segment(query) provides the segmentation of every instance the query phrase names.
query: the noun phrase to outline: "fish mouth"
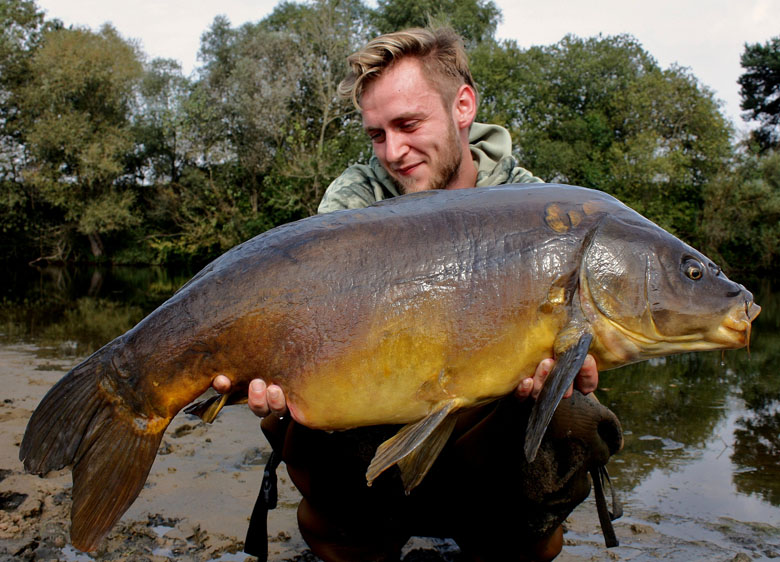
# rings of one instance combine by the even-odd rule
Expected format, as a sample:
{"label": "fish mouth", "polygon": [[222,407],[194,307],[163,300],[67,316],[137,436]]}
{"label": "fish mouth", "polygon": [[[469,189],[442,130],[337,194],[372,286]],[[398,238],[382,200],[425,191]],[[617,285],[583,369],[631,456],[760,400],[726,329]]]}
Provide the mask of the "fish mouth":
{"label": "fish mouth", "polygon": [[724,319],[715,334],[718,342],[738,344],[735,347],[749,346],[750,337],[752,330],[752,323],[761,311],[761,307],[752,300],[745,299],[744,305],[734,307]]}

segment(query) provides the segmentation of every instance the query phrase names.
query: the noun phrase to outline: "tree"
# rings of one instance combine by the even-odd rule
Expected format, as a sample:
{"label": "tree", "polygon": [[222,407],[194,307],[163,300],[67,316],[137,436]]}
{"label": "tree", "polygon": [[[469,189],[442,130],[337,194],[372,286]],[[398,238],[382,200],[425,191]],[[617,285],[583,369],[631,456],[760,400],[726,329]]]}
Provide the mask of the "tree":
{"label": "tree", "polygon": [[297,88],[290,100],[290,118],[286,121],[284,141],[279,147],[272,174],[265,180],[272,196],[271,205],[288,220],[314,214],[328,184],[348,165],[366,155],[368,143],[363,132],[360,118],[349,100],[341,100],[337,93],[338,84],[346,74],[346,58],[368,40],[374,32],[369,24],[370,11],[358,0],[318,0],[308,4],[282,3],[261,23],[262,27],[289,35],[298,47],[296,56],[302,66]]}
{"label": "tree", "polygon": [[23,85],[28,81],[30,74],[30,62],[42,39],[44,30],[57,28],[60,24],[56,21],[45,24],[43,13],[38,10],[33,1],[27,0],[9,0],[0,4],[0,133],[1,137],[0,168],[0,178],[17,179],[22,150],[21,140],[19,99]]}
{"label": "tree", "polygon": [[166,256],[201,259],[224,251],[276,223],[268,214],[269,198],[263,184],[273,165],[280,145],[286,136],[286,124],[291,118],[291,100],[301,79],[302,67],[297,55],[299,48],[291,36],[249,24],[233,29],[226,17],[218,16],[202,37],[199,57],[203,64],[183,106],[183,124],[189,144],[189,163],[176,180],[157,187],[153,208],[158,220],[169,217],[173,224],[176,236],[162,235],[151,240],[156,251]]}
{"label": "tree", "polygon": [[729,270],[768,271],[775,269],[780,261],[780,152],[773,151],[761,155],[749,153],[740,155],[734,170],[725,171],[705,187],[702,230],[706,235],[706,250]]}
{"label": "tree", "polygon": [[141,75],[142,68],[135,48],[121,38],[113,28],[105,26],[97,33],[82,29],[61,29],[47,32],[40,47],[30,62],[31,79],[24,89],[22,107],[25,114],[26,142],[30,155],[24,177],[36,190],[41,198],[60,212],[62,222],[53,241],[54,257],[62,259],[68,251],[65,242],[71,231],[86,236],[94,258],[104,256],[104,235],[129,228],[141,221],[133,208],[135,195],[120,182],[126,172],[125,159],[133,147],[130,125],[130,108],[134,98],[134,87]]}
{"label": "tree", "polygon": [[485,41],[492,40],[498,24],[501,20],[501,11],[492,0],[380,0],[373,21],[380,33],[387,33],[411,27],[425,27],[430,24],[439,25],[447,24],[460,34],[469,49]]}
{"label": "tree", "polygon": [[192,144],[186,133],[186,121],[185,106],[191,91],[191,82],[181,73],[181,65],[176,61],[169,59],[154,59],[145,67],[143,76],[139,84],[140,102],[134,122],[134,135],[137,146],[138,169],[142,169],[149,182],[177,182],[190,153]]}
{"label": "tree", "polygon": [[24,129],[20,106],[23,88],[30,78],[30,61],[40,44],[44,30],[60,27],[59,21],[44,22],[44,17],[31,0],[8,0],[0,3],[0,230],[2,234],[0,246],[0,257],[24,257],[34,245],[45,219],[45,208],[36,201],[30,186],[25,183],[21,173],[25,163]]}
{"label": "tree", "polygon": [[617,138],[608,151],[610,178],[606,185],[608,190],[692,244],[702,244],[707,237],[700,227],[707,185],[726,168],[732,155],[731,130],[711,92],[702,86],[688,70],[674,66],[665,70],[656,69],[635,81],[617,100],[615,118],[609,125],[615,128]]}
{"label": "tree", "polygon": [[725,166],[731,154],[729,128],[709,90],[701,86],[687,70],[676,67],[663,70],[632,36],[582,38],[568,36],[555,45],[521,50],[513,42],[482,46],[472,56],[476,82],[482,86],[483,102],[480,119],[507,124],[518,145],[520,161],[537,175],[548,180],[594,187],[609,192],[669,230],[690,241],[696,240],[703,186]]}
{"label": "tree", "polygon": [[[248,24],[233,30],[226,18],[218,17],[203,37],[200,56],[205,63],[190,108],[192,119],[201,124],[201,145],[224,163],[232,161],[241,180],[235,184],[244,188],[252,214],[258,214],[265,204],[262,183],[272,164],[277,150],[285,135],[285,124],[290,117],[290,103],[304,72],[299,55],[299,48],[289,34],[264,29],[256,24]],[[206,160],[214,160],[207,155]]]}
{"label": "tree", "polygon": [[283,1],[265,20],[233,28],[225,17],[217,17],[202,38],[198,76],[184,105],[184,130],[192,130],[190,156],[178,179],[157,187],[150,211],[162,226],[165,215],[171,218],[174,232],[151,237],[151,243],[161,255],[202,256],[222,251],[271,226],[313,214],[326,186],[368,143],[356,141],[360,125],[349,102],[337,98],[336,87],[346,71],[345,58],[364,38],[368,10],[357,0],[322,0],[304,4]]}
{"label": "tree", "polygon": [[757,143],[762,151],[780,146],[780,35],[762,44],[746,44],[745,49],[741,57],[741,65],[745,70],[738,80],[740,86],[741,108],[747,112],[742,117],[746,120],[759,120],[760,126],[752,135],[753,140]]}

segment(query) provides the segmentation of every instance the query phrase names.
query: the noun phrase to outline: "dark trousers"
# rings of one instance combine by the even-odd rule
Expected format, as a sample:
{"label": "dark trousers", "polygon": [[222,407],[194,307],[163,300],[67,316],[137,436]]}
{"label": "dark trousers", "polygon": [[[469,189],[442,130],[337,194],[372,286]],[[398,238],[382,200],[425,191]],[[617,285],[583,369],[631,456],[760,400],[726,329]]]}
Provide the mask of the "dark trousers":
{"label": "dark trousers", "polygon": [[589,469],[604,465],[623,443],[619,422],[612,412],[592,398],[577,394],[560,404],[534,463],[528,464],[523,456],[523,440],[530,404],[521,404],[511,397],[461,414],[453,435],[423,482],[409,494],[405,493],[396,467],[385,472],[368,488],[364,475],[377,446],[396,432],[399,427],[385,426],[330,433],[312,430],[293,422],[282,424],[274,416],[264,419],[262,428],[276,450],[281,449],[289,474],[303,496],[298,512],[298,522],[303,537],[317,556],[327,561],[398,561],[402,547],[411,536],[454,538],[467,560],[550,560],[559,554],[562,544],[561,523],[576,506],[586,498],[590,490]]}

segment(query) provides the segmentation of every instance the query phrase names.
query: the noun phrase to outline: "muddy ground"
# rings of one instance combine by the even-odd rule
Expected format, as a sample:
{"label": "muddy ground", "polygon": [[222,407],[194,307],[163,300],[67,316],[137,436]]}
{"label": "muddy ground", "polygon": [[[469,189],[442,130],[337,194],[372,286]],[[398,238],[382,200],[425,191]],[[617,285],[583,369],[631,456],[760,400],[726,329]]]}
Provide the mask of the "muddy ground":
{"label": "muddy ground", "polygon": [[[234,561],[255,560],[243,553],[243,538],[270,448],[260,433],[258,420],[243,406],[229,407],[212,425],[206,426],[196,418],[180,414],[169,427],[144,490],[96,553],[83,554],[68,544],[71,474],[66,469],[43,478],[25,474],[18,458],[19,445],[28,418],[45,392],[74,364],[73,360],[52,359],[33,346],[0,345],[0,560],[137,560]],[[649,512],[626,497],[626,515],[615,523],[621,547],[604,549],[594,502],[591,497],[567,519],[564,551],[558,560],[565,562],[592,560],[681,560],[742,561],[780,558],[780,532],[773,526],[729,520],[712,514],[695,523],[703,532],[692,535],[685,531],[692,521],[675,521],[675,515]],[[280,473],[280,502],[269,518],[269,560],[316,561],[297,532],[294,513],[299,499],[282,466]],[[405,561],[457,561],[458,549],[452,542],[414,538],[405,549]]]}

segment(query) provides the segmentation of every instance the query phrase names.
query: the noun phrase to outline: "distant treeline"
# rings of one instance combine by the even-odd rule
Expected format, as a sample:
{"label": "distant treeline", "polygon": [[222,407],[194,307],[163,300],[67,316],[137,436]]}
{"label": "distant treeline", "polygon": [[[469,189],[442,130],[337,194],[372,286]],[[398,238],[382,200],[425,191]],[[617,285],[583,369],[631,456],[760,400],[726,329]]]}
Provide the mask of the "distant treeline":
{"label": "distant treeline", "polygon": [[305,3],[281,2],[266,19],[236,27],[219,15],[201,37],[198,68],[187,77],[176,60],[147,59],[140,49],[108,25],[97,31],[47,21],[32,0],[4,0],[0,12],[0,260],[92,261],[118,263],[200,263],[271,227],[313,214],[326,187],[347,165],[369,158],[370,146],[352,105],[337,98],[336,87],[346,71],[345,57],[376,34],[432,22],[452,25],[465,39],[481,99],[478,120],[508,126],[521,164],[548,181],[577,184],[607,191],[733,270],[760,272],[778,269],[780,250],[780,154],[777,150],[777,72],[766,61],[780,58],[780,40],[744,47],[743,106],[759,124],[750,141],[738,144],[713,95],[685,67],[662,69],[631,35],[583,38],[568,35],[555,45],[526,48],[494,37],[501,13],[491,0],[380,0],[374,10],[359,0],[315,0]]}

